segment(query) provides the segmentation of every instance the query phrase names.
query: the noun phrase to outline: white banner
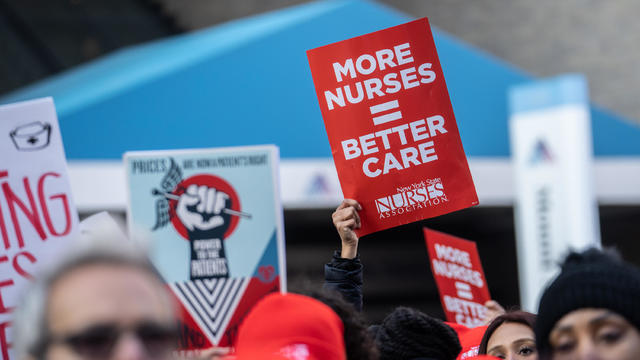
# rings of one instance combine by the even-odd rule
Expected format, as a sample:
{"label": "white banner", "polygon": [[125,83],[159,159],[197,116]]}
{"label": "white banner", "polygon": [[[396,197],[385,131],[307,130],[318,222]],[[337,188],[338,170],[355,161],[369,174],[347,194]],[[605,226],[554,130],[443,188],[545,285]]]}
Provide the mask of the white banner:
{"label": "white banner", "polygon": [[76,231],[78,224],[77,213],[71,194],[63,146],[54,105],[51,97],[36,100],[0,106],[0,245],[2,249],[0,255],[0,353],[2,360],[10,359],[11,334],[10,312],[17,304],[24,288],[39,268],[56,257]]}
{"label": "white banner", "polygon": [[527,311],[536,312],[540,295],[546,284],[559,270],[558,264],[570,249],[582,249],[600,244],[597,204],[593,188],[594,176],[592,165],[592,143],[590,117],[586,82],[582,76],[568,75],[516,87],[510,93],[511,116],[510,123],[511,147],[515,173],[515,188],[516,192],[515,213],[521,305]]}

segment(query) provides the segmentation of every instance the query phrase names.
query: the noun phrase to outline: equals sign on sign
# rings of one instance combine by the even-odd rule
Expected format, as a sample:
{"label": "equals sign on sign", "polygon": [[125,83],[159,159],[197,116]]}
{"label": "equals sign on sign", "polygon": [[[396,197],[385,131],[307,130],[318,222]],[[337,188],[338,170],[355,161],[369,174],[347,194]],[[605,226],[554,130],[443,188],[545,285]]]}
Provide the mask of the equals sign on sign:
{"label": "equals sign on sign", "polygon": [[455,282],[455,286],[457,291],[457,297],[465,299],[470,300],[474,299],[471,291],[471,287],[469,284],[461,282]]}
{"label": "equals sign on sign", "polygon": [[399,108],[399,104],[397,100],[391,101],[376,105],[370,107],[370,111],[371,115],[377,115],[372,118],[374,125],[378,125],[397,120],[402,118],[401,110],[391,111]]}

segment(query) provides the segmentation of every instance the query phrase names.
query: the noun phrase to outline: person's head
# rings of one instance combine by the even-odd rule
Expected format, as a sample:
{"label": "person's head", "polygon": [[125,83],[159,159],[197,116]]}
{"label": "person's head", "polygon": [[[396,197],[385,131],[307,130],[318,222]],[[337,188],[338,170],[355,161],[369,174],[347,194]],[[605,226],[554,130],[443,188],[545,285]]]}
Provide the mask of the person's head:
{"label": "person's head", "polygon": [[534,330],[536,319],[536,315],[528,312],[520,311],[510,311],[495,318],[488,326],[481,341],[479,349],[479,354],[488,354],[502,359],[521,360],[537,360],[538,357],[536,347]]}
{"label": "person's head", "polygon": [[404,307],[398,307],[385,318],[381,324],[370,328],[379,351],[381,360],[409,360],[413,359],[438,360],[454,360],[462,349],[456,332],[440,320],[429,316],[415,309]]}
{"label": "person's head", "polygon": [[640,359],[640,276],[640,270],[622,261],[617,254],[591,249],[581,253],[571,253],[563,263],[561,272],[544,292],[540,300],[538,318],[535,330],[538,348],[542,359],[594,359],[609,360]]}
{"label": "person's head", "polygon": [[307,296],[290,293],[285,294],[273,293],[268,295],[255,304],[242,322],[239,328],[235,346],[237,360],[275,359],[290,360],[347,360],[344,338],[344,326],[338,315],[327,305],[317,300]]}
{"label": "person's head", "polygon": [[176,328],[175,307],[161,279],[144,254],[123,243],[121,238],[111,243],[98,242],[91,244],[82,243],[81,247],[55,265],[50,271],[37,279],[14,314],[15,327],[14,346],[19,357],[25,359],[71,360],[78,359],[159,359],[168,358],[176,347]]}
{"label": "person's head", "polygon": [[377,360],[379,355],[373,339],[367,330],[362,314],[355,309],[353,305],[347,302],[339,293],[325,289],[316,289],[305,291],[306,295],[318,300],[327,305],[339,316],[344,326],[344,337],[347,359],[370,360]]}

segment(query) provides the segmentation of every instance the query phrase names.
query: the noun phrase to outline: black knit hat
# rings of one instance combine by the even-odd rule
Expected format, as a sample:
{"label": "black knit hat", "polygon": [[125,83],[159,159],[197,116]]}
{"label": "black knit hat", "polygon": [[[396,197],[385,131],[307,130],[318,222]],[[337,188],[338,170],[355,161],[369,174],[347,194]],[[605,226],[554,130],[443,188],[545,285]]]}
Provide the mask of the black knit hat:
{"label": "black knit hat", "polygon": [[640,270],[624,262],[614,253],[606,253],[593,248],[581,253],[571,253],[564,261],[561,272],[543,293],[540,301],[535,331],[537,347],[541,355],[545,356],[550,354],[549,334],[557,321],[567,314],[575,310],[583,308],[602,308],[616,312],[640,330],[640,275]]}
{"label": "black knit hat", "polygon": [[380,353],[380,360],[403,360],[416,359],[451,360],[455,359],[461,350],[461,346],[455,331],[440,320],[429,316],[415,309],[404,307],[398,307],[384,319],[380,326],[371,326],[370,330],[374,337]]}

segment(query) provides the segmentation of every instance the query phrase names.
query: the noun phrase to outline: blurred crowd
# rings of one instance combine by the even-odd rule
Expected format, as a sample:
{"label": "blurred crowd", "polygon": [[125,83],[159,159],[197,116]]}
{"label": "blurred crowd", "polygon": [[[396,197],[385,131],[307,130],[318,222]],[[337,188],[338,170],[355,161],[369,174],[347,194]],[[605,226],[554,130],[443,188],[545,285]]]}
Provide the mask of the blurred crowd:
{"label": "blurred crowd", "polygon": [[165,284],[141,248],[124,238],[123,234],[98,227],[82,234],[83,244],[38,277],[15,312],[14,349],[20,359],[174,359],[179,358],[255,360],[368,360],[541,359],[640,359],[640,270],[624,261],[614,251],[593,249],[568,254],[557,276],[544,291],[536,314],[518,310],[505,311],[501,305],[491,300],[484,305],[489,309],[485,325],[473,328],[446,322],[412,308],[398,306],[379,324],[366,324],[361,312],[367,301],[362,297],[363,263],[358,254],[359,240],[354,230],[360,227],[360,206],[355,200],[345,199],[333,214],[333,222],[341,240],[341,247],[324,266],[325,284],[304,294],[273,293],[260,300],[245,317],[239,329],[233,348],[214,348],[186,354],[180,352],[176,308]]}

